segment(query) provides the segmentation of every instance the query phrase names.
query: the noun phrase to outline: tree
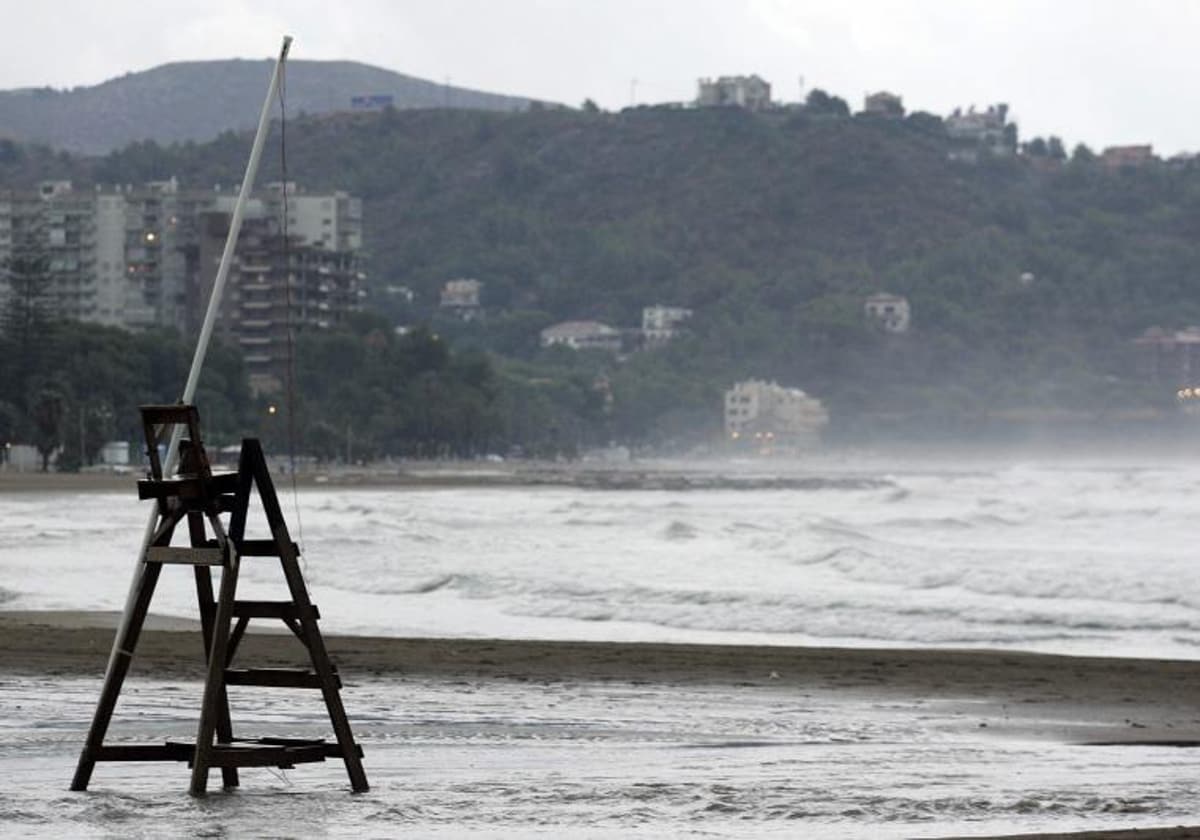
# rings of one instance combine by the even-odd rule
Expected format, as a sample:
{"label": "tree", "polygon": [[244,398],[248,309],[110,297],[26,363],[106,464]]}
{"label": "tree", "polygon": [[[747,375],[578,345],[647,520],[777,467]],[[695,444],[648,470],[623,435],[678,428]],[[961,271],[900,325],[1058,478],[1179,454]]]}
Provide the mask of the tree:
{"label": "tree", "polygon": [[46,385],[37,390],[31,401],[31,415],[35,446],[42,459],[42,472],[48,472],[49,459],[62,444],[66,411],[66,399],[61,390],[54,386]]}
{"label": "tree", "polygon": [[600,112],[600,109],[593,99],[587,98],[582,102],[581,110],[587,113],[594,114]]}
{"label": "tree", "polygon": [[818,88],[810,91],[805,101],[806,109],[810,114],[843,117],[848,117],[850,113],[849,105],[842,99],[829,94]]}
{"label": "tree", "polygon": [[51,284],[50,261],[45,243],[46,233],[39,214],[33,213],[14,214],[12,244],[9,258],[0,268],[9,292],[0,312],[0,332],[4,337],[3,357],[0,361],[0,385],[4,390],[0,398],[13,402],[24,411],[29,411],[29,384],[32,378],[43,366],[48,353],[53,332],[51,325]]}
{"label": "tree", "polygon": [[1086,144],[1078,143],[1073,150],[1071,160],[1076,163],[1087,164],[1093,162],[1096,158],[1095,154]]}

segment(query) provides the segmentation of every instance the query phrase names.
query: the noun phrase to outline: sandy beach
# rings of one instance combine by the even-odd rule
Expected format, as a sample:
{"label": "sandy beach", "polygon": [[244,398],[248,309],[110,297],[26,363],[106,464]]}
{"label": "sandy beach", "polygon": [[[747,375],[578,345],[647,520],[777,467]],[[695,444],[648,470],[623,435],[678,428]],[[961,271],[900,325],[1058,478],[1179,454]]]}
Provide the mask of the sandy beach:
{"label": "sandy beach", "polygon": [[[377,687],[399,684],[470,686],[480,695],[535,687],[540,691],[572,691],[591,686],[602,692],[638,687],[666,698],[710,691],[774,703],[815,698],[871,708],[907,708],[937,717],[936,731],[947,737],[968,737],[1000,745],[1015,739],[1056,744],[1085,745],[1171,750],[1200,745],[1200,718],[1194,704],[1200,689],[1200,662],[1105,659],[972,651],[860,650],[683,645],[379,638],[331,635],[328,648],[350,686],[347,699],[353,715],[356,679]],[[51,681],[91,678],[97,686],[113,637],[116,614],[77,612],[0,612],[0,674],[42,677]],[[193,621],[154,617],[140,642],[131,681],[147,676],[190,683],[199,682],[201,668],[198,630]],[[251,633],[238,656],[264,666],[296,662],[297,646],[289,634]],[[1110,838],[1200,838],[1200,830],[1176,827],[1051,836]],[[936,824],[914,827],[910,836],[941,837]]]}

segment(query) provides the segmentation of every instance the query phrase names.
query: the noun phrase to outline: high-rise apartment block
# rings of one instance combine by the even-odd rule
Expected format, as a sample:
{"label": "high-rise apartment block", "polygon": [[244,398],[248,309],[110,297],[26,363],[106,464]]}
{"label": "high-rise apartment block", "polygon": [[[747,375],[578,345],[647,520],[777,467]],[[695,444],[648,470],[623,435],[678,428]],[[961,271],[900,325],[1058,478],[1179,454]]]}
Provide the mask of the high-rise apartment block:
{"label": "high-rise apartment block", "polygon": [[[69,181],[44,182],[34,191],[0,192],[0,305],[11,291],[10,269],[33,260],[41,269],[39,297],[57,317],[138,330],[162,326],[190,334],[198,331],[216,274],[237,192],[185,189],[173,178],[141,184],[75,189]],[[275,183],[248,202],[229,281],[222,330],[243,349],[255,390],[269,391],[281,385],[288,328],[331,326],[358,307],[365,279],[362,269],[362,201],[343,192],[308,194],[291,184]]]}

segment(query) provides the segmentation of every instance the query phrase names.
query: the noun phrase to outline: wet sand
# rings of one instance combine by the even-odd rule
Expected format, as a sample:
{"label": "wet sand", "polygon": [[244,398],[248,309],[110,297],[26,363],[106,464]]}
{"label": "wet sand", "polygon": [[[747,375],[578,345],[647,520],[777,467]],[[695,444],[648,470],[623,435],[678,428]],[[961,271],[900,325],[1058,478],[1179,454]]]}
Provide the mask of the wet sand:
{"label": "wet sand", "polygon": [[[646,644],[329,636],[326,645],[343,673],[373,677],[406,676],[452,679],[539,681],[586,681],[728,686],[779,691],[828,691],[929,698],[957,707],[964,725],[1001,734],[1076,743],[1168,743],[1181,747],[1200,746],[1200,661],[1113,659],[969,650],[852,649],[670,644]],[[0,670],[70,675],[102,675],[119,617],[116,613],[66,611],[26,612],[0,612]],[[136,669],[174,678],[200,678],[203,674],[198,622],[152,616],[137,648]],[[266,622],[246,636],[239,655],[267,667],[299,663],[295,639]]]}
{"label": "wet sand", "polygon": [[[1200,662],[1086,658],[980,651],[882,650],[441,639],[401,639],[330,635],[327,646],[345,678],[375,681],[410,680],[502,686],[532,684],[550,687],[587,684],[649,686],[667,697],[702,686],[774,697],[842,696],[847,702],[896,703],[935,711],[947,729],[985,739],[1022,739],[1066,744],[1200,746]],[[63,677],[99,677],[103,671],[119,616],[111,613],[67,612],[0,612],[0,672]],[[133,673],[180,680],[200,680],[203,669],[197,623],[153,616],[138,646]],[[238,656],[264,666],[295,663],[298,646],[289,633],[251,632]],[[1165,826],[1160,829],[1011,836],[1097,838],[1200,838],[1200,830]],[[935,825],[913,829],[912,836],[939,837]]]}

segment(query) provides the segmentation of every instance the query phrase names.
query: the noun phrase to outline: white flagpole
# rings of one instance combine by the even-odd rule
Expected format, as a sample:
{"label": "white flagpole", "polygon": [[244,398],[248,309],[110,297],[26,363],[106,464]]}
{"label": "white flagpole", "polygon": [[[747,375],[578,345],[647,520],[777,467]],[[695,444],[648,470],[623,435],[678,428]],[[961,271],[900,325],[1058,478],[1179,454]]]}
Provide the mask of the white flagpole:
{"label": "white flagpole", "polygon": [[[273,71],[261,113],[251,153],[231,219],[227,237],[216,277],[181,400],[185,404],[192,403],[211,338],[241,227],[245,206],[253,186],[269,126],[271,110],[278,93],[282,72],[292,41],[291,36],[284,36],[280,53]],[[157,518],[157,507],[149,517],[137,563],[106,671],[106,685],[120,654],[129,657],[132,653],[121,648],[121,641],[125,637],[145,570],[143,561],[153,537]],[[164,477],[172,471],[176,463],[183,428],[176,424],[171,436],[163,467]]]}

